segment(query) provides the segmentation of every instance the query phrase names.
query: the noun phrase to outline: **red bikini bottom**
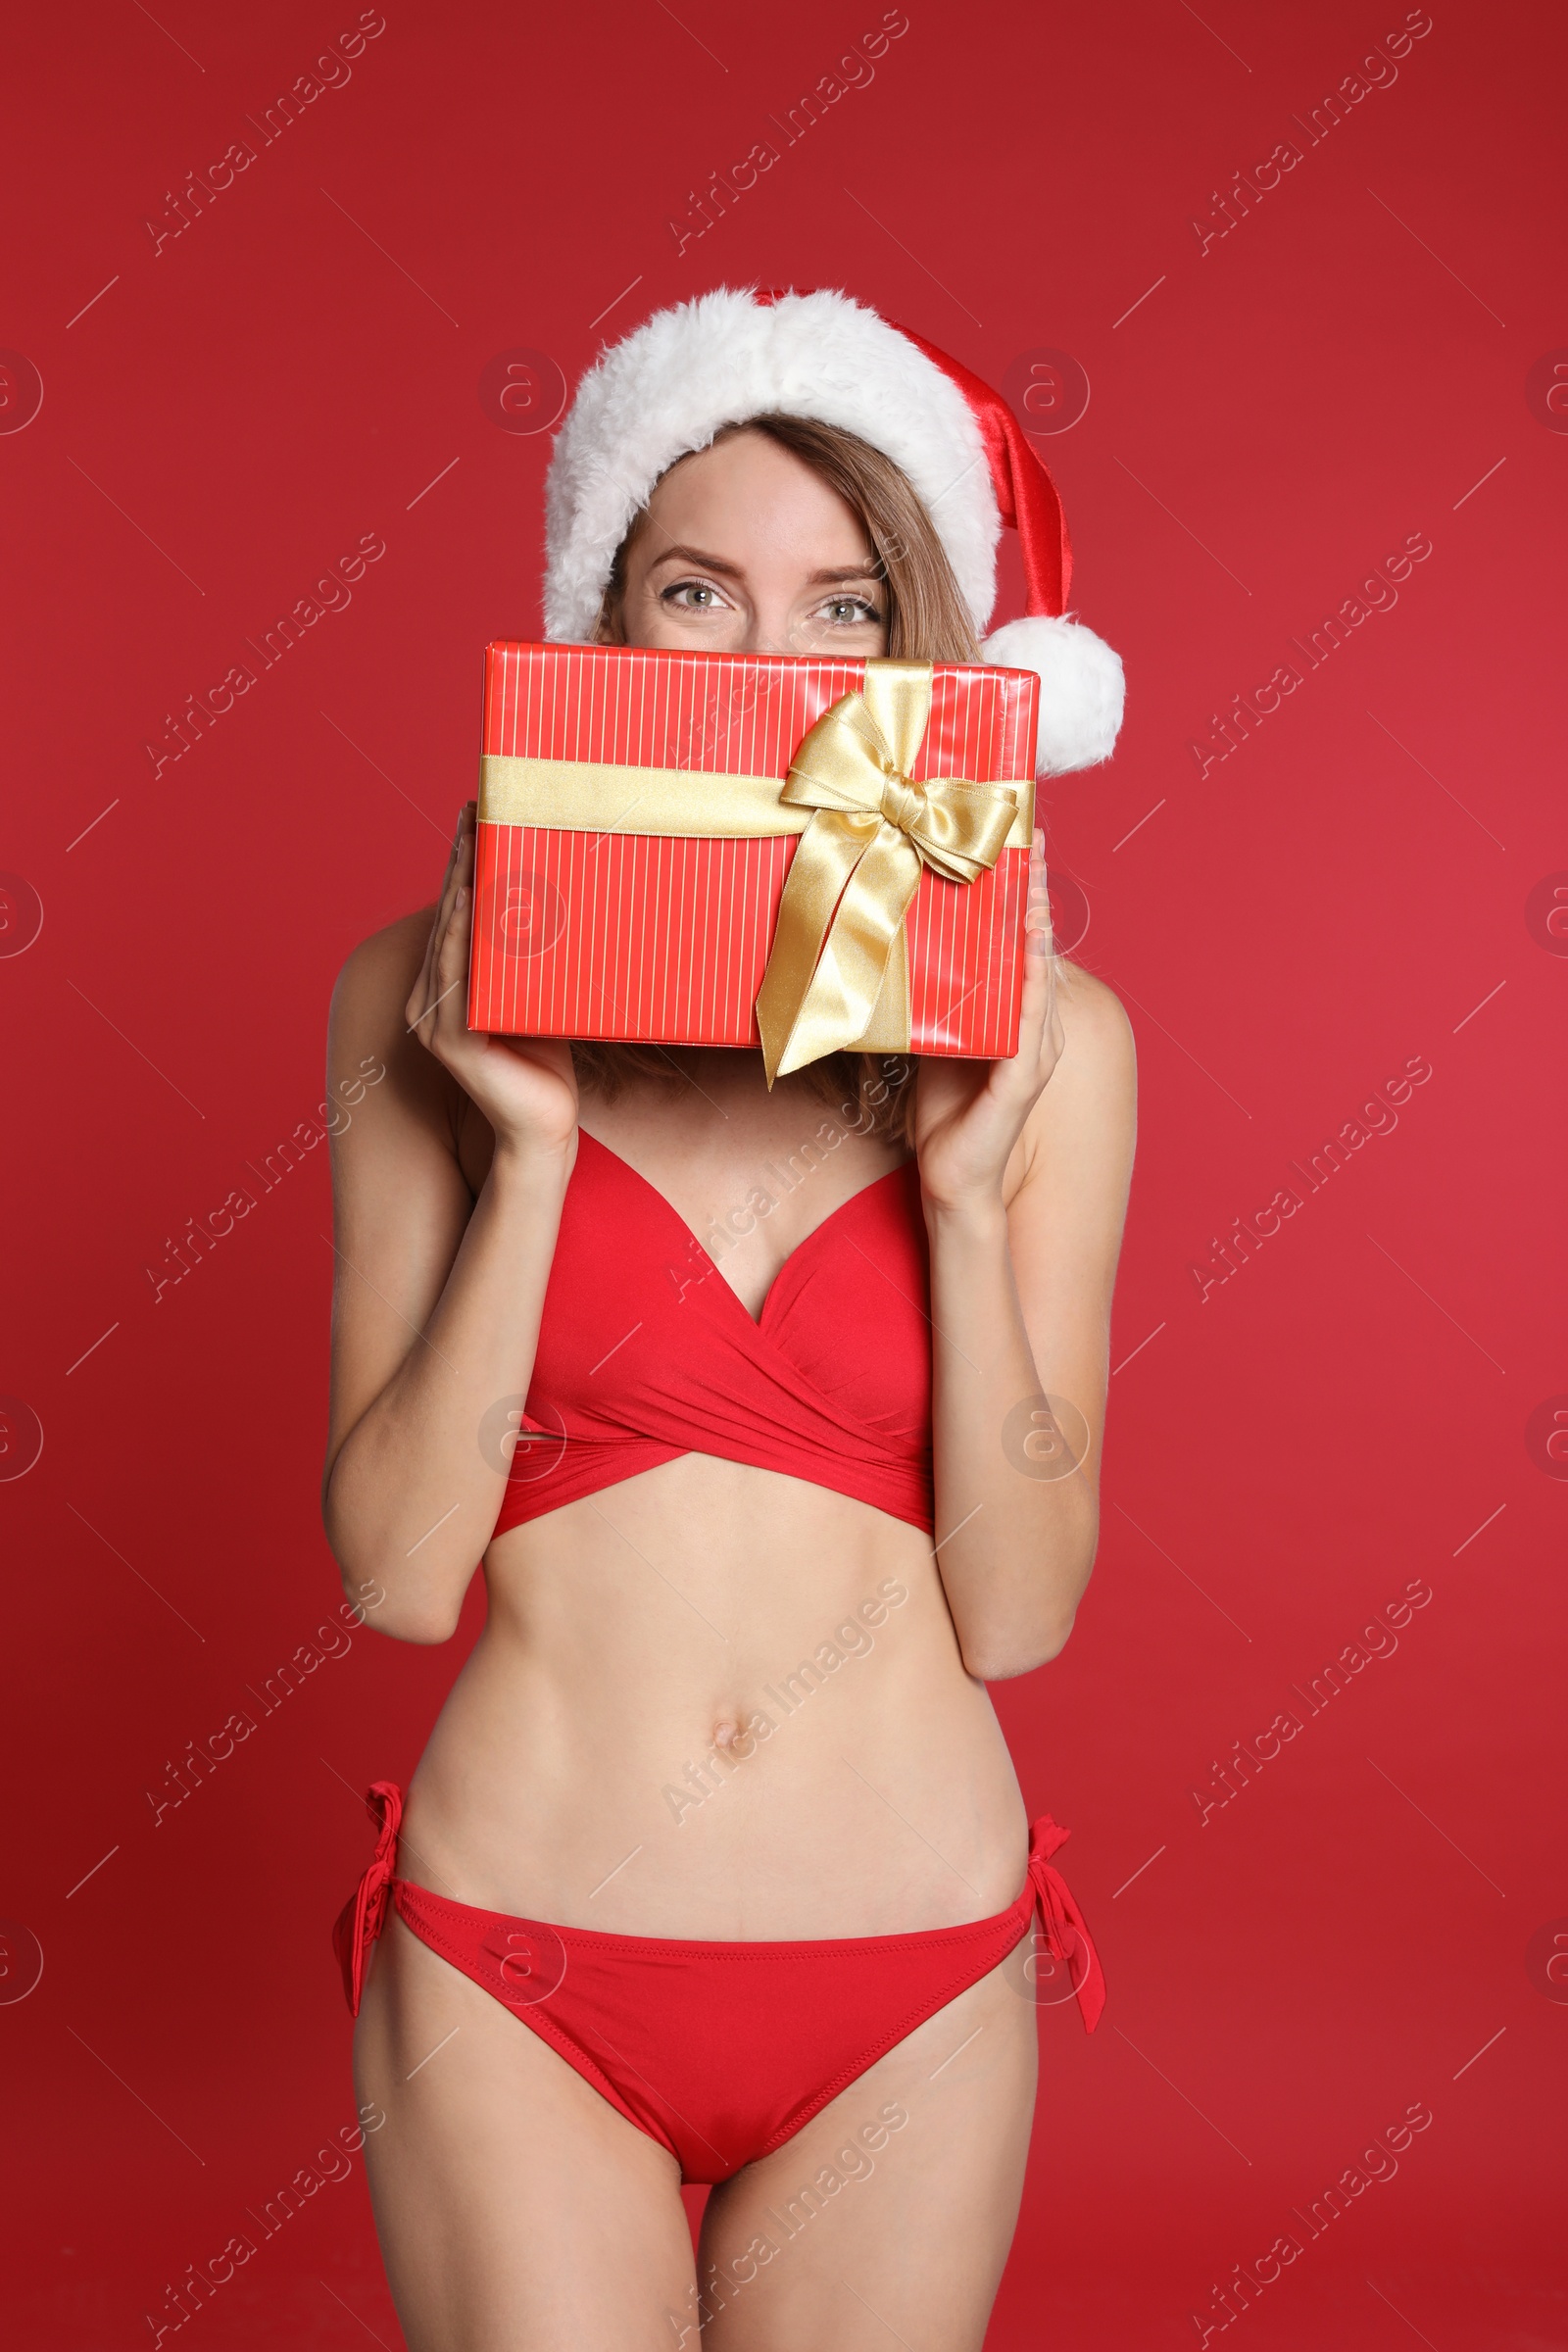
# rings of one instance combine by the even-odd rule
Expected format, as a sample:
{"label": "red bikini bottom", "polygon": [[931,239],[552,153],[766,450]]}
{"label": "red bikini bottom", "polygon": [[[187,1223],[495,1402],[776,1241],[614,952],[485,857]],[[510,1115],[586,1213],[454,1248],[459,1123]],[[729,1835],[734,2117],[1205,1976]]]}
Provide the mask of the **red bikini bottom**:
{"label": "red bikini bottom", "polygon": [[1032,1824],[1026,1882],[1013,1905],[990,1918],[946,1929],[820,1941],[679,1942],[551,1926],[457,1903],[394,1874],[403,1797],[395,1784],[376,1782],[367,1799],[380,1830],[374,1857],[333,1931],[349,2005],[357,2016],[368,1953],[392,1903],[408,1928],[542,2037],[622,2115],[676,2157],[686,2182],[716,2183],[775,2150],[891,2047],[1006,1958],[1028,1930],[1038,1906],[1044,1931],[1026,1967],[1033,1999],[1045,2005],[1076,1996],[1087,2030],[1097,2024],[1105,1997],[1102,1970],[1078,1906],[1049,1857],[1070,1834],[1046,1814]]}

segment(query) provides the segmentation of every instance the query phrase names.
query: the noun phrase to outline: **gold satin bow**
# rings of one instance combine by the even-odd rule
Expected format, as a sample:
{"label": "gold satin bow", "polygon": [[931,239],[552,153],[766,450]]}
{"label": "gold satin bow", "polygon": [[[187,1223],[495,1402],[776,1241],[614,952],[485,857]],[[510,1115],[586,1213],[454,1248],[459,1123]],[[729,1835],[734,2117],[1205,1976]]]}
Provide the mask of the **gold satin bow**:
{"label": "gold satin bow", "polygon": [[907,1051],[910,1033],[905,917],[926,864],[952,882],[971,883],[994,865],[1019,813],[1016,789],[945,777],[914,785],[908,778],[928,723],[932,690],[930,662],[868,661],[863,687],[836,702],[802,739],[780,796],[782,802],[815,810],[795,852],[782,899],[774,942],[756,1004],[767,1082],[838,1050]]}

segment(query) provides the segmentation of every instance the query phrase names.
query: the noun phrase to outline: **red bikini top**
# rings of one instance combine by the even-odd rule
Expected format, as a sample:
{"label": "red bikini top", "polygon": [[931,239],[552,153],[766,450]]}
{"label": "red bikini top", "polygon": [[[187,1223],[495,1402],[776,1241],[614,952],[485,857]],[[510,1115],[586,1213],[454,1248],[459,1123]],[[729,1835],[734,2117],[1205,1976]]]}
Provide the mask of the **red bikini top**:
{"label": "red bikini top", "polygon": [[581,1131],[546,1292],[535,1364],[495,1534],[692,1450],[784,1473],[835,1490],[933,1533],[929,1260],[916,1165],[912,1159],[853,1195],[789,1254],[755,1321],[703,1245],[662,1194],[611,1150]]}

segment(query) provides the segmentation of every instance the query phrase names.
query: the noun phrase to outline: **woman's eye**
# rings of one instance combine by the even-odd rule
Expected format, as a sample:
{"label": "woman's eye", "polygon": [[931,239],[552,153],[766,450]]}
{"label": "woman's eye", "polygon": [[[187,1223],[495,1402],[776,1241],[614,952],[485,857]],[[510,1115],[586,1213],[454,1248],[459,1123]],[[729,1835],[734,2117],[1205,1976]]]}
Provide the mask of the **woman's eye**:
{"label": "woman's eye", "polygon": [[823,609],[835,625],[878,625],[882,615],[867,599],[850,596],[831,599]]}
{"label": "woman's eye", "polygon": [[707,611],[716,609],[720,601],[718,591],[709,583],[700,581],[683,581],[672,584],[662,593],[661,601],[687,610]]}

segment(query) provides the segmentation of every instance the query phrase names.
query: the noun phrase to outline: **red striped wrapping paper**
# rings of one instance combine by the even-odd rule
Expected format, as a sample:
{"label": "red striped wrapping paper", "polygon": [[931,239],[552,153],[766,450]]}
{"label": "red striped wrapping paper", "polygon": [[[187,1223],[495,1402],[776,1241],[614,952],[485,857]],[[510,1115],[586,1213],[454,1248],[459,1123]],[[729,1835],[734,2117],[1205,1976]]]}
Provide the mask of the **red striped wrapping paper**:
{"label": "red striped wrapping paper", "polygon": [[[617,830],[629,795],[622,793],[596,833],[484,821],[478,828],[468,1026],[487,1033],[757,1048],[760,1043],[754,1011],[797,838],[680,838]],[[785,778],[801,739],[832,703],[863,681],[864,662],[496,642],[487,649],[484,754]],[[906,918],[912,1052],[992,1058],[1016,1052],[1029,851],[1005,847],[994,869],[963,885],[925,870]],[[930,719],[910,780],[947,776],[1016,784],[1023,809],[1031,809],[1038,681],[1029,673],[983,665],[934,664]]]}

